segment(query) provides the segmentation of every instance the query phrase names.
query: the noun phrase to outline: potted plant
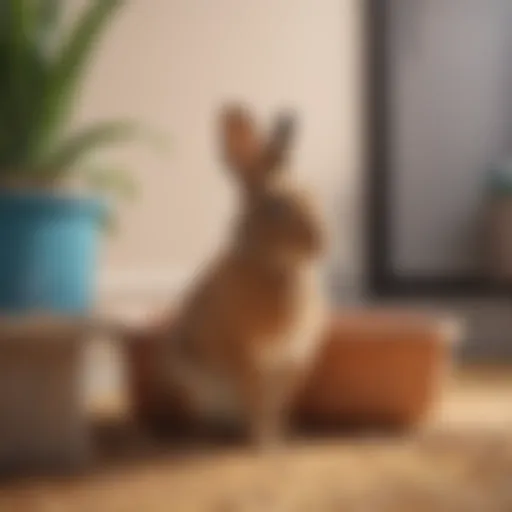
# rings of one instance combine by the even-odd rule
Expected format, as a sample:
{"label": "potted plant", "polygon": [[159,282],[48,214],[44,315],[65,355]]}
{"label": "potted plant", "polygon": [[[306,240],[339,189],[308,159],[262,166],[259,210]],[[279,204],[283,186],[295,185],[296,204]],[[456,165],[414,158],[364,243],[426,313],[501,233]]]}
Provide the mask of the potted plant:
{"label": "potted plant", "polygon": [[128,176],[112,169],[99,172],[88,167],[90,156],[99,148],[139,134],[138,126],[127,120],[101,121],[74,131],[70,129],[71,115],[91,56],[99,37],[124,3],[119,0],[90,0],[69,30],[65,30],[62,21],[64,2],[60,0],[3,0],[0,4],[0,166],[0,312],[23,313],[38,311],[78,315],[86,313],[90,309],[95,267],[95,257],[99,225],[107,213],[102,194],[85,195],[76,193],[77,182],[83,187],[94,187],[103,193],[112,190],[127,191],[131,185]]}
{"label": "potted plant", "polygon": [[[73,464],[87,457],[87,421],[82,393],[81,343],[90,333],[91,323],[87,318],[91,303],[97,241],[100,226],[108,211],[103,199],[104,193],[128,191],[132,184],[126,175],[113,170],[93,171],[88,166],[90,157],[98,148],[141,134],[139,127],[132,122],[123,120],[103,121],[74,131],[70,129],[71,116],[90,57],[101,34],[122,6],[121,0],[91,0],[67,31],[62,23],[64,0],[0,0],[0,398],[0,472],[27,468],[37,465]],[[91,194],[81,193],[91,187],[97,191]]]}

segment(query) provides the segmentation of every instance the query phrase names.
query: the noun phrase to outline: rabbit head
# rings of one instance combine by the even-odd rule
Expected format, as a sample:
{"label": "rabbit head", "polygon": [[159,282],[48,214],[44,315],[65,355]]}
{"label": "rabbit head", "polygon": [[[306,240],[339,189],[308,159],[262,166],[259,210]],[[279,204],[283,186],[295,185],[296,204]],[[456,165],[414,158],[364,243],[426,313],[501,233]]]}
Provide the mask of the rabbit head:
{"label": "rabbit head", "polygon": [[288,114],[281,114],[276,120],[273,129],[268,137],[264,137],[259,134],[252,118],[247,110],[239,106],[232,106],[223,110],[221,118],[221,128],[224,157],[230,171],[241,189],[242,211],[238,219],[237,244],[244,250],[253,255],[287,263],[306,261],[318,257],[323,251],[325,240],[323,225],[317,206],[308,190],[297,185],[293,180],[288,167],[290,150],[295,127],[293,118]]}

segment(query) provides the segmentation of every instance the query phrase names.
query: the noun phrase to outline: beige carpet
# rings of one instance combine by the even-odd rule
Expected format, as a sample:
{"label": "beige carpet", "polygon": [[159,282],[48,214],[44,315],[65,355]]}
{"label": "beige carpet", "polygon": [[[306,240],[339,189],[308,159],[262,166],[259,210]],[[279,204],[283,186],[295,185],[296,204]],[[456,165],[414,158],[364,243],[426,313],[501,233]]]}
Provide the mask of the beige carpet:
{"label": "beige carpet", "polygon": [[0,512],[242,512],[246,511],[377,512],[432,512],[436,511],[479,512],[512,512],[512,379],[507,373],[503,376],[490,375],[459,379],[439,406],[433,419],[423,431],[403,437],[352,437],[342,436],[320,439],[295,440],[281,453],[259,457],[245,449],[228,445],[202,448],[152,441],[128,428],[103,431],[101,438],[102,460],[88,475],[57,479],[26,480],[0,485]]}
{"label": "beige carpet", "polygon": [[185,448],[178,450],[162,445],[138,446],[109,458],[98,468],[88,475],[55,480],[49,479],[12,483],[0,489],[0,512],[126,512],[277,511],[412,512],[433,511],[512,512],[512,433],[475,431],[471,432],[430,432],[407,439],[379,439],[363,438],[348,440],[296,441],[283,452],[262,457],[230,447],[196,450]]}

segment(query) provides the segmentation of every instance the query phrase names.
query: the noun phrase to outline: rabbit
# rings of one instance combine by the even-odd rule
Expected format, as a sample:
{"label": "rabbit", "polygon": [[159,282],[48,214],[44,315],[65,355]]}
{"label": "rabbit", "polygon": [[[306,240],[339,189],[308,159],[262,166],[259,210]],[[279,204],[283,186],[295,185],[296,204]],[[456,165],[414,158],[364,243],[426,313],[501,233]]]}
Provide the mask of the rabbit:
{"label": "rabbit", "polygon": [[326,244],[323,219],[309,192],[293,183],[288,167],[294,124],[290,115],[280,115],[267,141],[260,135],[250,114],[243,106],[231,105],[223,109],[220,115],[220,130],[223,156],[232,177],[238,186],[240,205],[228,243],[192,285],[168,326],[160,335],[165,349],[160,359],[162,369],[182,384],[197,415],[205,420],[242,422],[249,436],[259,447],[274,444],[283,438],[291,410],[293,399],[322,344],[326,315],[326,308],[319,271]]}

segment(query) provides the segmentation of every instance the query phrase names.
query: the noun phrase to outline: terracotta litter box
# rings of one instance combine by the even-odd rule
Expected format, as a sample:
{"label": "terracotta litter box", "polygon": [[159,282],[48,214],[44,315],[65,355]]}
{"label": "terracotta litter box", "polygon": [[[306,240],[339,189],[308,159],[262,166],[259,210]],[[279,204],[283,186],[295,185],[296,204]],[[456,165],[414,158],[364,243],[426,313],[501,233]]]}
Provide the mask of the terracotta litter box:
{"label": "terracotta litter box", "polygon": [[[295,415],[299,421],[317,425],[334,426],[360,425],[369,427],[394,426],[401,428],[414,426],[423,419],[435,403],[451,361],[452,349],[459,336],[457,325],[425,314],[375,310],[342,311],[333,315],[325,346],[304,389],[297,398]],[[164,391],[154,370],[154,363],[159,354],[151,333],[160,326],[155,325],[133,337],[127,345],[127,364],[130,398],[136,418],[143,423],[154,426],[181,426],[190,424],[193,420],[179,388]]]}

